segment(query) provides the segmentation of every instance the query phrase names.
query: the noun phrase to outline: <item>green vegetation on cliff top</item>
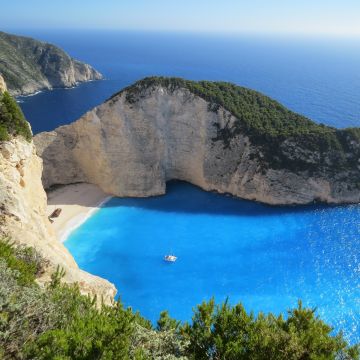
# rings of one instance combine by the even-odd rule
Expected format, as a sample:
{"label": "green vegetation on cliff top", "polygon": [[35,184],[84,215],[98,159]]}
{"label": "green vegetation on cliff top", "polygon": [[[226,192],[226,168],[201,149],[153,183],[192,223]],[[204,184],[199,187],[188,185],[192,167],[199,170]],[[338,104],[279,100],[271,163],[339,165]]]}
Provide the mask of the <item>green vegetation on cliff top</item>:
{"label": "green vegetation on cliff top", "polygon": [[[289,137],[298,135],[317,134],[332,134],[336,133],[336,129],[320,124],[318,124],[303,116],[289,110],[278,102],[256,91],[230,83],[222,82],[201,81],[197,82],[180,78],[152,77],[148,77],[122,90],[128,93],[127,98],[130,102],[136,99],[137,93],[145,88],[159,85],[174,90],[181,88],[186,88],[194,94],[208,101],[211,105],[210,110],[216,111],[222,106],[240,120],[245,129],[253,135],[271,137]],[[360,141],[360,127],[349,131]]]}
{"label": "green vegetation on cliff top", "polygon": [[6,90],[4,93],[0,94],[0,141],[4,141],[8,140],[13,136],[19,135],[24,137],[28,141],[30,141],[32,137],[32,133],[29,124],[26,120],[20,108],[16,102]]}
{"label": "green vegetation on cliff top", "polygon": [[[303,148],[320,154],[331,153],[335,165],[340,169],[346,167],[354,167],[353,158],[347,158],[345,154],[354,152],[354,159],[360,155],[359,146],[352,147],[353,142],[360,144],[360,128],[337,129],[316,123],[305,117],[289,110],[278,102],[256,91],[225,82],[193,81],[177,78],[155,77],[148,77],[126,88],[119,93],[126,92],[126,98],[129,103],[135,103],[139,98],[143,90],[160,86],[167,88],[171,91],[181,88],[187,89],[192,93],[206,100],[209,104],[209,111],[218,112],[221,106],[238,119],[232,127],[227,125],[223,128],[218,130],[218,135],[214,140],[223,142],[225,147],[230,147],[232,138],[241,133],[248,135],[254,144],[263,146],[266,160],[274,167],[291,166],[279,146],[285,140],[291,141]],[[300,170],[309,166],[293,161],[293,165]],[[320,156],[319,166],[323,162]]]}
{"label": "green vegetation on cliff top", "polygon": [[61,282],[63,273],[60,269],[52,275],[52,281],[42,288],[34,280],[42,271],[44,264],[43,260],[34,250],[24,247],[16,248],[4,240],[0,240],[0,358],[9,359],[102,359],[121,360],[132,359],[136,360],[173,359],[213,360],[218,359],[241,360],[256,360],[359,359],[358,346],[350,347],[341,335],[334,335],[331,328],[315,315],[315,310],[302,307],[300,301],[298,307],[288,312],[286,318],[281,316],[247,313],[241,304],[231,306],[226,302],[217,306],[213,300],[204,302],[196,308],[191,322],[183,324],[169,317],[168,312],[162,312],[156,328],[138,314],[126,308],[118,301],[112,306],[96,306],[96,300],[80,294],[79,288],[75,285],[68,285]]}

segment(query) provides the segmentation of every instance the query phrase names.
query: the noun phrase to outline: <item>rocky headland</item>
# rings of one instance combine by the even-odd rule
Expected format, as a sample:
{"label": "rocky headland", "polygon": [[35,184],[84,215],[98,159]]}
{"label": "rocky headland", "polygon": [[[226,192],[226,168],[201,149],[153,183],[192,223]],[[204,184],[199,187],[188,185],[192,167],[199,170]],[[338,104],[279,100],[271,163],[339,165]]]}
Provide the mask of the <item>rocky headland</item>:
{"label": "rocky headland", "polygon": [[43,183],[46,189],[54,185],[84,182],[98,185],[104,192],[118,196],[146,197],[165,193],[167,181],[175,179],[189,182],[206,190],[232,194],[238,197],[274,205],[307,204],[315,201],[338,204],[360,202],[360,128],[340,130],[317,124],[302,116],[290,111],[277,102],[257,92],[227,83],[195,82],[174,78],[147,78],[123,90],[70,125],[62,126],[51,132],[39,133],[34,139],[38,154],[44,160]]}
{"label": "rocky headland", "polygon": [[61,49],[51,44],[39,41],[28,37],[18,36],[2,32],[0,32],[0,72],[6,81],[9,92],[13,95],[28,95],[43,90],[72,87],[82,82],[102,79],[102,75],[89,65],[74,59]]}

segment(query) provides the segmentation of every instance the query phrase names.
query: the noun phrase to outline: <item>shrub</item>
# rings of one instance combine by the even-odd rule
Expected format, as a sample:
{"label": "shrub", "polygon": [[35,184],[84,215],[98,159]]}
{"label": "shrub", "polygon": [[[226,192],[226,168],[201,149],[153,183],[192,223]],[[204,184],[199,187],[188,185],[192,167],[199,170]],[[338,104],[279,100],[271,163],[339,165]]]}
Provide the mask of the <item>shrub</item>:
{"label": "shrub", "polygon": [[157,322],[157,330],[160,331],[175,331],[179,330],[181,324],[179,320],[178,322],[177,320],[170,317],[168,311],[162,311],[160,314],[159,320]]}
{"label": "shrub", "polygon": [[4,259],[8,267],[12,270],[17,270],[17,282],[21,285],[30,285],[34,283],[36,276],[41,272],[43,264],[42,258],[37,254],[33,248],[20,247],[16,248],[10,243],[11,242],[7,239],[0,241],[0,258]]}
{"label": "shrub", "polygon": [[24,137],[27,141],[31,141],[32,137],[32,133],[30,127],[23,114],[20,108],[15,101],[7,91],[0,95],[0,141],[4,141],[8,140],[10,136],[15,136],[19,135]]}
{"label": "shrub", "polygon": [[7,130],[5,126],[4,125],[0,125],[0,141],[8,141],[10,138]]}
{"label": "shrub", "polygon": [[[98,311],[94,305],[86,306],[80,312],[76,306],[70,309],[71,313],[67,314],[65,323],[60,323],[53,329],[47,331],[42,334],[31,345],[30,343],[26,350],[27,357],[41,359],[129,359],[130,338],[133,331],[133,313],[129,310],[124,310],[120,303],[116,303],[113,307],[104,306]],[[74,298],[74,294],[70,294],[73,301],[78,302],[81,296],[78,292]]]}
{"label": "shrub", "polygon": [[41,334],[53,326],[54,322],[51,315],[55,313],[54,305],[50,300],[45,292],[38,286],[34,283],[28,281],[24,286],[22,281],[18,281],[21,276],[21,271],[8,267],[7,261],[0,255],[0,348],[3,352],[2,356],[6,359],[18,359],[23,358],[23,351],[24,345],[35,340]]}
{"label": "shrub", "polygon": [[336,359],[340,356],[350,359],[357,359],[359,355],[358,347],[348,347],[341,334],[335,336],[331,335],[332,329],[316,316],[313,309],[303,308],[300,301],[296,309],[289,311],[287,319],[272,314],[266,315],[260,313],[256,318],[252,313],[248,314],[241,304],[231,306],[226,302],[217,306],[212,298],[209,302],[204,302],[198,306],[194,314],[192,324],[186,324],[183,329],[184,335],[191,342],[187,352],[190,359],[225,359],[232,360],[244,359],[255,360],[260,359],[275,360]]}

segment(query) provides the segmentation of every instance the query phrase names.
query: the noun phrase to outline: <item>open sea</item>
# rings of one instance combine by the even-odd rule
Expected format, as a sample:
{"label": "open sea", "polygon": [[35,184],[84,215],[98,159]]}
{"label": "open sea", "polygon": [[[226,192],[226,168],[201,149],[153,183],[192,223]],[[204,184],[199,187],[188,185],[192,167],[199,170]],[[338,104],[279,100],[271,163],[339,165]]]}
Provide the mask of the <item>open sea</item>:
{"label": "open sea", "polygon": [[[168,192],[166,196],[143,199],[113,199],[70,235],[65,244],[83,269],[106,278],[116,284],[122,301],[153,321],[157,320],[160,310],[167,309],[173,317],[183,320],[190,320],[193,306],[213,295],[219,302],[229,296],[230,303],[243,302],[248,310],[280,313],[295,305],[300,298],[306,306],[317,307],[317,314],[335,327],[335,331],[343,330],[345,335],[352,343],[360,341],[360,205],[342,206],[271,207],[205,192],[189,184],[175,182],[168,184]],[[291,109],[319,122],[340,128],[360,125],[360,43],[353,40],[251,37],[208,35],[97,31],[19,31],[15,32],[55,43],[77,58],[91,64],[106,76],[106,80],[83,84],[73,89],[59,89],[28,97],[19,97],[18,100],[35,133],[72,122],[88,110],[101,103],[115,92],[141,78],[152,75],[179,76],[196,80],[204,79],[230,81],[262,92],[276,99]],[[165,263],[162,259],[165,254],[173,251],[179,258],[175,264]]]}

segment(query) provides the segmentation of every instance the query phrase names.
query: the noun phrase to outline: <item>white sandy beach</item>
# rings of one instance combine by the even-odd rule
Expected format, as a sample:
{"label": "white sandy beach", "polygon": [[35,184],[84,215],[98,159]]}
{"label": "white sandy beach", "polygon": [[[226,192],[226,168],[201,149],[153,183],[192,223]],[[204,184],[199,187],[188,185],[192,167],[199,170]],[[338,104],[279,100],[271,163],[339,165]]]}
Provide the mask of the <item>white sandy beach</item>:
{"label": "white sandy beach", "polygon": [[55,209],[60,208],[62,210],[59,217],[53,219],[52,225],[60,241],[64,241],[71,231],[82,224],[87,218],[103,204],[112,197],[105,193],[95,185],[82,183],[63,186],[49,192],[48,193],[48,201],[47,214],[50,215]]}

